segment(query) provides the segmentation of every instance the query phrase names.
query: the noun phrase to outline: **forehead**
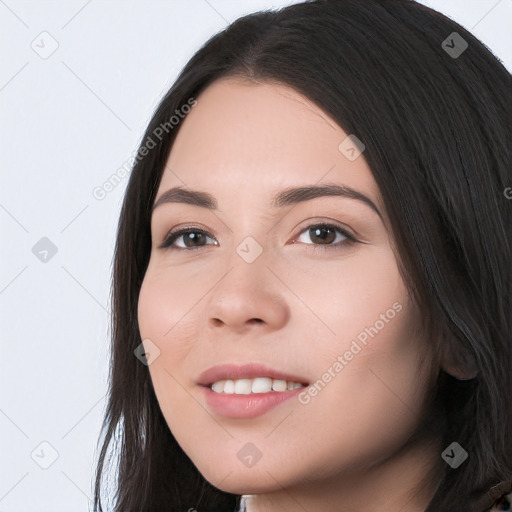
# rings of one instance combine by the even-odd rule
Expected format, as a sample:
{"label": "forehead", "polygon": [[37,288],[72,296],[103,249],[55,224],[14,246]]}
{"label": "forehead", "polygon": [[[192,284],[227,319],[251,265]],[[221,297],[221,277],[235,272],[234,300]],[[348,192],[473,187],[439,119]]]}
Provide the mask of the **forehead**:
{"label": "forehead", "polygon": [[223,78],[213,83],[198,96],[197,103],[182,121],[167,162],[158,193],[174,186],[182,186],[211,191],[222,202],[223,193],[226,201],[235,193],[239,197],[246,196],[247,200],[268,197],[273,191],[289,186],[320,184],[324,181],[335,182],[352,187],[373,196],[378,203],[378,188],[363,157],[351,161],[340,151],[339,146],[348,136],[338,124],[309,99],[286,85],[278,83],[256,83],[234,78]]}

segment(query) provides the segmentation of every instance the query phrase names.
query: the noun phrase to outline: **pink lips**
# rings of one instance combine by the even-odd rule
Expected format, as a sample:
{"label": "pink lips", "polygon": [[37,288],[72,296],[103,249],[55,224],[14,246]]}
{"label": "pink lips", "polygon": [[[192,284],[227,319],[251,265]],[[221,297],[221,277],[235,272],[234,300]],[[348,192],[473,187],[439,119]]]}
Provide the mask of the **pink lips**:
{"label": "pink lips", "polygon": [[208,408],[216,414],[229,418],[247,419],[259,416],[287,400],[298,395],[305,388],[300,388],[279,392],[273,391],[265,393],[256,393],[244,395],[217,393],[210,388],[211,384],[219,380],[264,377],[296,382],[308,386],[307,380],[302,377],[281,372],[257,363],[251,363],[242,365],[230,364],[215,366],[202,373],[198,380],[204,394]]}

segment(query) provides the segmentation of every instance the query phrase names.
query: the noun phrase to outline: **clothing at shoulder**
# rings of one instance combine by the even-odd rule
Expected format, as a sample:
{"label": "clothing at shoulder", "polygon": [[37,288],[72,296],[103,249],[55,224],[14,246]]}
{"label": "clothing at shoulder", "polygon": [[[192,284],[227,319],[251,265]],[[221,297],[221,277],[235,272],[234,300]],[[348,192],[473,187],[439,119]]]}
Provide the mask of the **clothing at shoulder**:
{"label": "clothing at shoulder", "polygon": [[512,512],[512,491],[511,493],[504,495],[496,501],[492,507],[485,512]]}
{"label": "clothing at shoulder", "polygon": [[241,498],[239,508],[234,512],[247,512],[247,505],[248,495],[242,495]]}
{"label": "clothing at shoulder", "polygon": [[[512,512],[512,491],[511,493],[501,496],[494,504],[491,508],[487,509],[483,512]],[[241,499],[240,506],[236,512],[247,512],[247,504],[248,496],[244,495]]]}

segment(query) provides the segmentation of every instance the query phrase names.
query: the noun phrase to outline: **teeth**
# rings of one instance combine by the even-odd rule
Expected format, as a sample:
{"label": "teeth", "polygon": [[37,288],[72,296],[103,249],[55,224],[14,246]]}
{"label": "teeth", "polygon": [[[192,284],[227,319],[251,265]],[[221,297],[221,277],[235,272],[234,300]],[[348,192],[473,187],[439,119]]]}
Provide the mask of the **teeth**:
{"label": "teeth", "polygon": [[248,379],[240,379],[234,380],[230,379],[217,381],[211,385],[211,389],[216,393],[237,394],[265,393],[273,391],[279,392],[284,391],[291,390],[303,387],[301,383],[279,379],[273,379],[266,377],[258,377],[260,378]]}
{"label": "teeth", "polygon": [[224,393],[231,394],[232,394],[235,392],[235,388],[234,381],[232,380],[226,380],[224,386]]}
{"label": "teeth", "polygon": [[272,387],[273,390],[276,391],[283,391],[287,390],[287,382],[284,380],[273,380]]}
{"label": "teeth", "polygon": [[255,393],[260,393],[269,392],[272,388],[272,379],[268,378],[255,378],[252,382],[252,392]]}
{"label": "teeth", "polygon": [[212,390],[218,393],[224,392],[225,386],[225,380],[221,380],[214,383],[211,387]]}
{"label": "teeth", "polygon": [[235,388],[234,390],[235,394],[250,394],[251,392],[252,384],[250,379],[240,379],[235,381]]}

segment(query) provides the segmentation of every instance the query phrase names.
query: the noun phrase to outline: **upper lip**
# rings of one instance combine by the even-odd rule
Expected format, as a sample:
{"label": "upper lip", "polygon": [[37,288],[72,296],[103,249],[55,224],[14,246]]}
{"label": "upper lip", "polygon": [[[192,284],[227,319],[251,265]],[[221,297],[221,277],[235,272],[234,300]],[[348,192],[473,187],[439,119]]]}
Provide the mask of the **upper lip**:
{"label": "upper lip", "polygon": [[218,381],[230,379],[235,380],[245,378],[268,377],[274,379],[281,379],[290,382],[297,382],[306,385],[308,384],[307,380],[302,377],[283,372],[265,365],[258,363],[235,364],[234,363],[217,365],[209,368],[200,375],[198,380],[198,384],[208,386]]}

